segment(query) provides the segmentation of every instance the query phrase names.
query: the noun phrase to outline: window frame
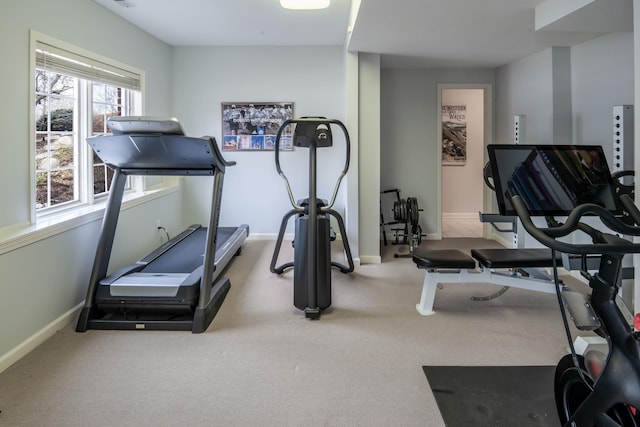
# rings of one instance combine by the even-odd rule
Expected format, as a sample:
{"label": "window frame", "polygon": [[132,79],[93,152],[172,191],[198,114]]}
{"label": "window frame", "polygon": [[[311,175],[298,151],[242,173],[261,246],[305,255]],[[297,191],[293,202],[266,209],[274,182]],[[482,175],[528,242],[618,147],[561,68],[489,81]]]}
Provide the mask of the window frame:
{"label": "window frame", "polygon": [[[30,225],[53,224],[63,221],[67,218],[74,218],[97,209],[103,209],[107,199],[108,191],[97,195],[93,195],[92,184],[93,176],[92,151],[89,145],[78,142],[77,171],[81,176],[76,190],[85,194],[80,200],[63,203],[59,206],[52,206],[41,209],[36,209],[36,194],[35,133],[35,71],[38,67],[36,57],[36,49],[42,44],[50,45],[55,49],[63,50],[82,57],[123,70],[136,75],[140,79],[139,96],[133,96],[130,102],[134,104],[135,111],[139,111],[140,115],[144,115],[145,83],[145,71],[95,53],[31,29],[30,34],[29,94],[29,151]],[[78,119],[77,126],[78,138],[84,138],[93,135],[91,121],[93,102],[91,95],[93,88],[76,94],[78,109],[76,113]],[[127,192],[126,200],[145,195],[148,189],[144,177],[132,177],[130,188]],[[172,183],[164,179],[161,184],[154,186],[160,189]],[[93,80],[87,79],[86,86],[92,86],[92,82],[100,82],[99,77]],[[88,113],[83,118],[82,109]]]}

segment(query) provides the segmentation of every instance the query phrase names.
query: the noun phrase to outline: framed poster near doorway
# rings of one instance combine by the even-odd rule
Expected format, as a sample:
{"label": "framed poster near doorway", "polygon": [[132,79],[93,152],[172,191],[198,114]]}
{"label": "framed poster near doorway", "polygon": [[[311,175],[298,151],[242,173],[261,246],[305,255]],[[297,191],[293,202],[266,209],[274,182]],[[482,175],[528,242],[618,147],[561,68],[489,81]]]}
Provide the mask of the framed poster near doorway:
{"label": "framed poster near doorway", "polygon": [[441,112],[442,118],[442,166],[453,165],[462,166],[466,164],[467,154],[467,132],[466,105],[444,105],[443,103]]}

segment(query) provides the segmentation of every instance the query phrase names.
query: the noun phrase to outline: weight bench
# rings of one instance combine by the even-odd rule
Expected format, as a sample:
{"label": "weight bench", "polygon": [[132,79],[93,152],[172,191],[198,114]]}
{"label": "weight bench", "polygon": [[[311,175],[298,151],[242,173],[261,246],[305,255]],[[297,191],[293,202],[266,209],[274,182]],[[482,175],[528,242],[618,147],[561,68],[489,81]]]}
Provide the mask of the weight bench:
{"label": "weight bench", "polygon": [[[418,312],[423,315],[429,315],[434,313],[433,307],[436,290],[439,285],[446,283],[490,283],[502,285],[503,289],[488,297],[476,297],[475,300],[486,300],[494,298],[505,292],[509,287],[513,287],[556,294],[555,285],[553,278],[535,269],[553,267],[553,261],[550,249],[543,248],[513,249],[506,248],[472,249],[471,256],[460,250],[453,249],[437,250],[428,250],[417,248],[411,257],[418,267],[426,270],[420,302],[416,307]],[[557,266],[563,266],[563,261],[561,255],[556,254]],[[499,268],[505,271],[494,271]]]}

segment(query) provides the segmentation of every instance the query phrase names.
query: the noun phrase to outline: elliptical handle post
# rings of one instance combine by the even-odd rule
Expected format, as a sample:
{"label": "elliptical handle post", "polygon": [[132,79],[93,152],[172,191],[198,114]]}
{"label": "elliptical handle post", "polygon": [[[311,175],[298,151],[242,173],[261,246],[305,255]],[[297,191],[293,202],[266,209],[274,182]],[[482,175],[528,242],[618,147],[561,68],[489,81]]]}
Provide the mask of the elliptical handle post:
{"label": "elliptical handle post", "polygon": [[287,126],[296,122],[292,119],[288,119],[281,125],[279,129],[276,137],[275,150],[275,159],[276,169],[279,175],[281,176],[285,183],[290,201],[291,205],[296,209],[300,210],[304,210],[303,206],[297,204],[291,188],[290,183],[288,179],[284,173],[280,165],[280,144],[281,136]]}
{"label": "elliptical handle post", "polygon": [[345,137],[346,152],[345,155],[345,165],[338,178],[331,198],[326,207],[323,207],[323,209],[331,209],[335,203],[340,186],[342,180],[346,174],[349,168],[350,164],[350,138],[347,130],[344,124],[340,121],[336,119],[326,120],[326,123],[334,124],[340,127]]}

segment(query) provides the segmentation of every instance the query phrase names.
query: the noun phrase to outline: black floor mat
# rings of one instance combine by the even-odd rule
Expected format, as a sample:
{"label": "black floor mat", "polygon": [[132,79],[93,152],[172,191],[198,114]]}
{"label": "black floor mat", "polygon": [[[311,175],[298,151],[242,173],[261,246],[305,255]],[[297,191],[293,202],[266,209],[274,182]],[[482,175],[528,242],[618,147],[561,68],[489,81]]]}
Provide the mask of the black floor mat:
{"label": "black floor mat", "polygon": [[441,413],[447,427],[493,427],[497,426],[514,427],[543,426],[558,427],[560,423],[556,412],[553,386],[554,366],[498,366],[476,367],[444,366],[422,366]]}

